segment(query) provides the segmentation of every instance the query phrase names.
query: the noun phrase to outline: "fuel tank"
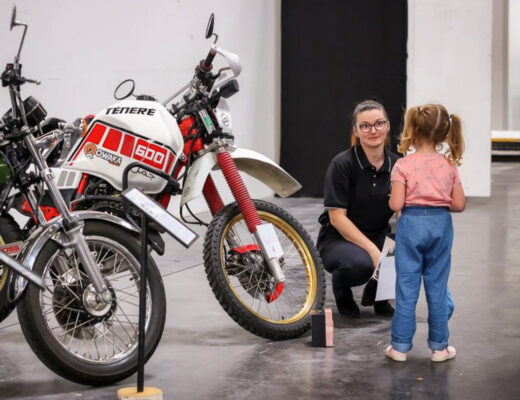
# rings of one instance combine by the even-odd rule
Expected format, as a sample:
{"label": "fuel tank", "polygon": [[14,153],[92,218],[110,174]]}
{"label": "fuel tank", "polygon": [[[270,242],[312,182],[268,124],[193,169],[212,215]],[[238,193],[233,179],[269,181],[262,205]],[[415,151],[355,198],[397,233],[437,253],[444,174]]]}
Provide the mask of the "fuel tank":
{"label": "fuel tank", "polygon": [[[170,174],[177,157],[182,157],[183,139],[175,119],[162,104],[154,101],[130,100],[125,100],[114,104],[98,113],[90,123],[86,133],[69,154],[62,168],[66,170],[72,170],[90,174],[104,179],[118,190],[122,190],[123,172],[126,166],[131,163],[138,162],[153,167]],[[150,194],[161,192],[164,188],[166,181],[139,167],[134,167],[129,174],[129,185],[138,187]]]}

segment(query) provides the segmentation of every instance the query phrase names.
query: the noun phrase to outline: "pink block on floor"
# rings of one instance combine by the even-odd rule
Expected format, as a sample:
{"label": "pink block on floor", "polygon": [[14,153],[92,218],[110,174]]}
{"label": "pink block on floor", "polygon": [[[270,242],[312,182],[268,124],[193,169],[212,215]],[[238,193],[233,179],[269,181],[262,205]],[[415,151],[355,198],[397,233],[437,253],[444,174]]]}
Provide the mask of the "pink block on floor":
{"label": "pink block on floor", "polygon": [[334,329],[334,327],[332,315],[332,311],[329,307],[324,309],[325,317],[325,323],[326,343],[326,347],[333,347]]}

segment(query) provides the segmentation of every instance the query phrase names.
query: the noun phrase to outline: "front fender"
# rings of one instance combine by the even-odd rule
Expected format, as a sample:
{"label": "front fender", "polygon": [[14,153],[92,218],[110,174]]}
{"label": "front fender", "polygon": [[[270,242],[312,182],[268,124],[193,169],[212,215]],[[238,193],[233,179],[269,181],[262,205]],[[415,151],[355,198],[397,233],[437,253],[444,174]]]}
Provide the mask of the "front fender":
{"label": "front fender", "polygon": [[[281,197],[287,197],[298,191],[301,187],[300,183],[294,179],[291,175],[266,156],[252,150],[238,148],[230,153],[238,169],[259,180],[268,186]],[[189,170],[183,186],[183,191],[180,205],[182,206],[201,195],[206,180],[208,175],[212,169],[216,170],[220,169],[215,152],[210,152],[205,154],[196,160],[192,165]]]}
{"label": "front fender", "polygon": [[[22,265],[32,272],[36,260],[42,249],[48,240],[53,240],[58,233],[63,229],[64,222],[62,215],[54,218],[44,225],[37,228],[27,240],[27,244],[24,248],[19,258]],[[84,221],[91,220],[102,221],[117,225],[137,234],[140,231],[127,221],[114,215],[101,212],[88,211],[81,211],[71,212],[72,216],[75,221]],[[9,299],[13,302],[17,300],[23,292],[27,284],[27,279],[17,275],[9,284]]]}

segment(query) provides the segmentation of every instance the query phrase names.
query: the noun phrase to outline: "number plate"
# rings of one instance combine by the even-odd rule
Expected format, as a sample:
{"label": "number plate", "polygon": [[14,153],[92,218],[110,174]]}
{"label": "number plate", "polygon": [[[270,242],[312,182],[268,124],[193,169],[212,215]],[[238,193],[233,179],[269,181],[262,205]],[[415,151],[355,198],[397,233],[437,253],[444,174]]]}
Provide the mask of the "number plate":
{"label": "number plate", "polygon": [[137,188],[133,187],[122,193],[123,197],[134,205],[160,225],[171,235],[187,248],[198,238],[198,235],[163,208],[163,207]]}

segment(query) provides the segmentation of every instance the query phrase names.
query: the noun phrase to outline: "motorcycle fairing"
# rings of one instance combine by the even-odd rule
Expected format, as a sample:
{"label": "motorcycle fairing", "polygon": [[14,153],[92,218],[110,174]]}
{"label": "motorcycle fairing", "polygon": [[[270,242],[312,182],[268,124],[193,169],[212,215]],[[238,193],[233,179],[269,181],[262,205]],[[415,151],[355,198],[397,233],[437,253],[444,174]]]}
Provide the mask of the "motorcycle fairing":
{"label": "motorcycle fairing", "polygon": [[[248,149],[238,148],[230,153],[238,169],[259,180],[268,186],[281,197],[287,197],[295,193],[301,188],[301,184],[282,168],[269,158],[259,153]],[[207,177],[212,169],[216,170],[220,169],[214,152],[209,152],[195,160],[189,170],[183,186],[183,191],[180,205],[182,206],[202,194],[203,187]]]}
{"label": "motorcycle fairing", "polygon": [[[101,111],[90,124],[87,133],[70,154],[63,165],[63,169],[79,171],[93,175],[103,179],[110,183],[116,190],[122,190],[122,173],[126,166],[137,161],[150,166],[166,173],[171,174],[176,157],[182,155],[183,139],[175,120],[162,104],[151,101],[142,101],[130,100],[117,103]],[[129,172],[129,181],[146,192],[152,194],[161,192],[166,185],[166,181],[136,166]]]}

